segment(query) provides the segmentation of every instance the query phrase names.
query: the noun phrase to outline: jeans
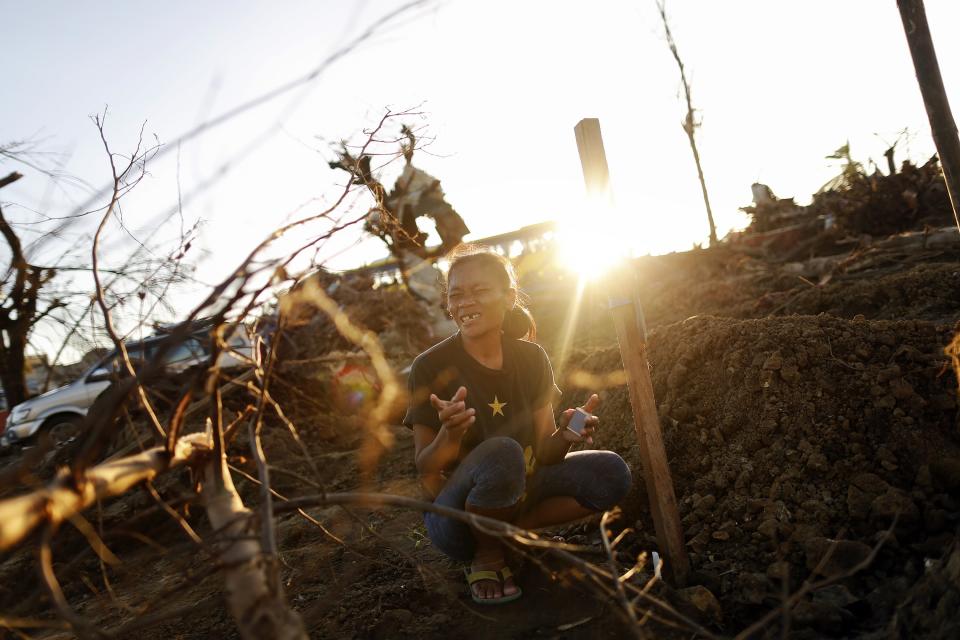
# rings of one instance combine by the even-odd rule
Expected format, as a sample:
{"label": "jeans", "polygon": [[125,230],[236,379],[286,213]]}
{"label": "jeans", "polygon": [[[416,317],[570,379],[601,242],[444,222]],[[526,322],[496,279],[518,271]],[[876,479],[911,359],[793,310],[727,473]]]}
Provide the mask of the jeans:
{"label": "jeans", "polygon": [[[582,507],[598,512],[610,509],[626,497],[632,482],[630,469],[622,458],[614,452],[591,450],[568,453],[562,462],[552,465],[538,466],[531,477],[527,478],[523,450],[517,441],[504,437],[494,437],[483,441],[462,460],[434,502],[439,505],[463,510],[467,504],[484,509],[504,508],[517,504],[526,493],[521,509],[527,510],[548,497],[573,496]],[[461,521],[427,511],[424,517],[427,533],[435,547],[456,560],[470,561],[476,552],[476,541],[469,525]]]}

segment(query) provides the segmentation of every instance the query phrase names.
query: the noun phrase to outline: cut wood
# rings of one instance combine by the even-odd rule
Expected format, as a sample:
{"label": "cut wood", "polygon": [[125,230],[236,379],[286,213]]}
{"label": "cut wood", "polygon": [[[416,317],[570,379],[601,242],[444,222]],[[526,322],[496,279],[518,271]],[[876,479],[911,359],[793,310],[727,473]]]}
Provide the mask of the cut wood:
{"label": "cut wood", "polygon": [[103,499],[124,494],[135,485],[153,478],[163,471],[195,461],[210,452],[209,436],[205,434],[190,434],[179,439],[173,457],[169,456],[163,447],[157,447],[138,454],[104,463],[85,471],[80,482],[75,483],[68,469],[62,470],[53,482],[44,488],[0,502],[0,550],[7,550],[21,541],[40,525],[46,522],[57,525]]}
{"label": "cut wood", "polygon": [[[646,338],[642,312],[633,281],[633,273],[626,278],[616,278],[617,287],[607,292],[617,333],[621,356],[627,378],[627,384],[641,456],[644,477],[659,546],[664,558],[664,572],[668,581],[675,587],[686,586],[689,570],[689,562],[684,544],[674,489],[662,437],[646,355]],[[595,196],[604,196],[609,199],[609,175],[598,118],[582,119],[576,126],[575,132],[587,189]]]}
{"label": "cut wood", "polygon": [[226,463],[225,455],[221,450],[221,457],[210,460],[204,469],[203,494],[208,517],[221,542],[219,557],[223,569],[226,600],[236,623],[241,637],[247,640],[266,638],[278,640],[304,640],[308,637],[301,617],[287,606],[280,585],[272,585],[268,575],[271,569],[263,552],[255,526],[252,512],[245,507],[235,487]]}

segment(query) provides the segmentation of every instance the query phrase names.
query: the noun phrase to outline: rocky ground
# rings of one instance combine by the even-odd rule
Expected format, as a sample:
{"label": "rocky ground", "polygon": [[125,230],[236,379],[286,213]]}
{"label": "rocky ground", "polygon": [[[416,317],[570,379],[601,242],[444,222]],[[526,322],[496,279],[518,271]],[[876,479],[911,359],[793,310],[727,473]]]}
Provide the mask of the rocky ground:
{"label": "rocky ground", "polygon": [[[714,634],[735,636],[793,597],[792,611],[767,623],[757,635],[779,635],[784,624],[790,637],[958,637],[960,598],[960,448],[956,375],[945,352],[960,317],[960,245],[948,235],[920,231],[888,239],[857,239],[838,253],[780,262],[731,245],[639,260],[636,265],[648,328],[650,369],[696,587],[681,594],[659,583],[650,590]],[[313,637],[614,638],[627,632],[612,599],[598,596],[565,564],[538,553],[520,562],[524,596],[517,603],[495,608],[474,607],[467,596],[460,568],[432,549],[415,511],[328,508],[281,515],[278,524],[283,584],[289,602],[302,614]],[[197,546],[146,492],[137,492],[86,515],[123,564],[104,566],[75,529],[63,529],[54,548],[55,567],[71,606],[105,630],[115,630],[141,614],[180,607],[180,615],[135,631],[141,639],[236,637],[207,548]],[[336,343],[341,356],[330,359],[323,319],[307,318],[291,334],[285,372],[275,390],[306,447],[301,449],[278,418],[270,418],[265,443],[277,492],[285,497],[354,489],[360,484],[356,452],[365,428],[354,406],[340,401],[337,379],[351,344]],[[560,353],[573,284],[559,280],[550,294],[533,301],[543,340],[554,360],[565,403],[572,406],[597,389],[603,400],[597,447],[618,451],[632,464],[638,483],[624,504],[615,529],[628,528],[617,557],[628,565],[656,548],[618,349],[598,288],[588,289],[569,352]],[[350,301],[384,340],[398,369],[431,338],[409,303],[381,292],[372,312],[359,296]],[[0,560],[0,609],[4,616],[52,619],[50,603],[37,578],[34,548],[27,545]],[[391,427],[395,442],[377,465],[374,484],[379,491],[418,497],[409,432]],[[201,536],[210,533],[202,509],[193,507],[187,472],[158,480],[156,490],[178,506]],[[230,451],[242,495],[250,506],[258,503],[258,487],[241,475],[256,473],[242,439]],[[582,558],[601,564],[596,521],[557,531],[586,548]],[[642,623],[657,636],[691,637],[692,626],[668,627],[650,618]],[[64,632],[32,629],[31,637],[69,637]],[[652,577],[648,566],[633,579],[641,585]],[[20,459],[9,454],[1,462],[11,469]],[[241,408],[245,401],[227,398],[228,409]],[[388,313],[397,304],[409,313]]]}
{"label": "rocky ground", "polygon": [[[651,372],[692,566],[721,602],[725,621],[737,630],[817,575],[833,579],[866,560],[877,544],[881,550],[866,569],[802,600],[794,611],[797,626],[846,637],[921,624],[951,638],[958,629],[948,606],[940,605],[938,620],[919,618],[900,605],[930,575],[946,569],[956,545],[960,480],[960,439],[957,432],[956,382],[942,351],[953,335],[949,328],[924,321],[874,321],[822,315],[743,320],[701,316],[655,330],[650,337]],[[626,453],[635,468],[640,464],[634,436],[620,425],[631,423],[629,402],[621,386],[606,391],[603,432],[597,445]],[[620,358],[613,347],[575,356],[586,371],[607,372]],[[648,535],[653,528],[641,507],[647,502],[642,484],[630,502]],[[934,596],[957,603],[955,586]],[[826,551],[833,548],[831,557],[818,568]]]}

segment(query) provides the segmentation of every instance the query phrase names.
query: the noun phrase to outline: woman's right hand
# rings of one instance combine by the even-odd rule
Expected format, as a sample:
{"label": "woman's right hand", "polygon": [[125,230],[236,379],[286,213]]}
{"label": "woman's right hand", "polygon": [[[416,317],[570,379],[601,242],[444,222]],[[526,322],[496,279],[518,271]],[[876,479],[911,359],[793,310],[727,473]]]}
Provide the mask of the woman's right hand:
{"label": "woman's right hand", "polygon": [[465,387],[460,386],[450,401],[440,399],[436,394],[431,394],[430,399],[432,406],[437,410],[441,425],[450,435],[461,438],[475,421],[475,409],[465,407],[465,400],[468,391]]}

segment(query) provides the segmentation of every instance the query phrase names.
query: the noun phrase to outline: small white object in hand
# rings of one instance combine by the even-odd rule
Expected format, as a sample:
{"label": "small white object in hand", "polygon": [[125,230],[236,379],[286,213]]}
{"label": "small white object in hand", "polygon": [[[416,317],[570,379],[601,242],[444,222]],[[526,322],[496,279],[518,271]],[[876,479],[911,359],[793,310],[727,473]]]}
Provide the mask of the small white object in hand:
{"label": "small white object in hand", "polygon": [[592,415],[578,407],[572,415],[566,428],[580,436],[582,434],[586,424],[586,420]]}

